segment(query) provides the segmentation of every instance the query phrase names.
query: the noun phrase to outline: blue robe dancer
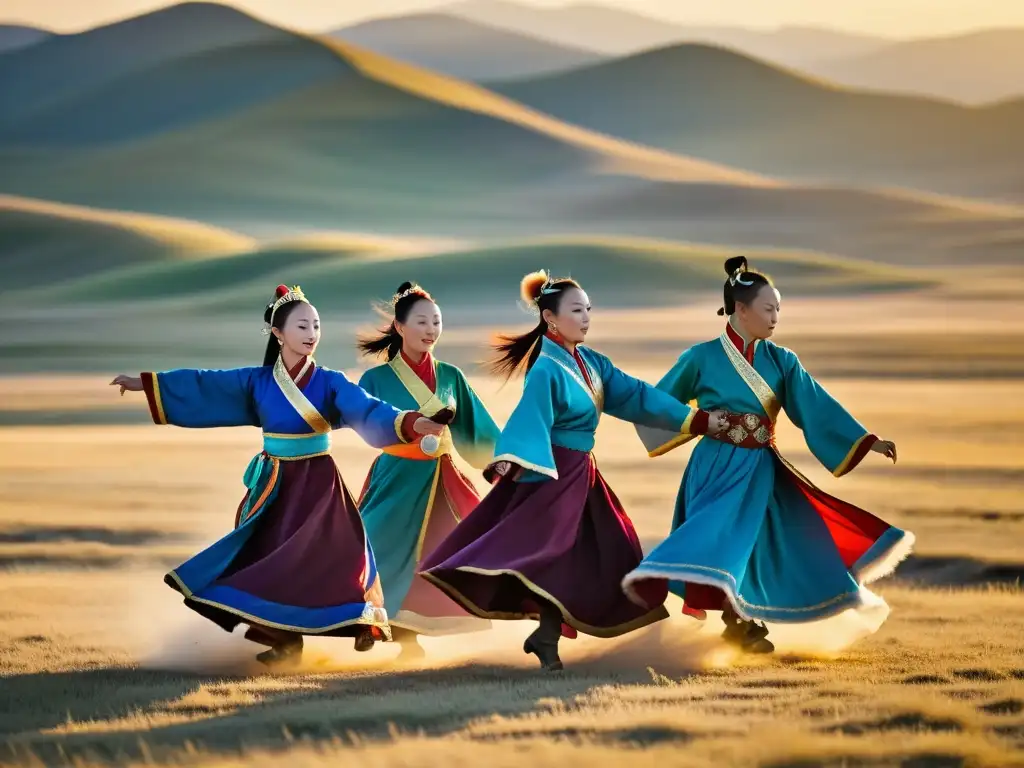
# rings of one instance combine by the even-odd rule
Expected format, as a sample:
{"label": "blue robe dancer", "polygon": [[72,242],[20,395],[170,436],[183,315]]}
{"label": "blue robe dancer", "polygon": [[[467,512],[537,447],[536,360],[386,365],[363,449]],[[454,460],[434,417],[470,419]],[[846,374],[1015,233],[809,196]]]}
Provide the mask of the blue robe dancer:
{"label": "blue robe dancer", "polygon": [[[771,652],[767,627],[755,623],[807,624],[853,611],[855,621],[835,623],[858,636],[875,631],[888,614],[888,606],[864,585],[892,572],[911,551],[913,535],[820,490],[779,454],[774,438],[776,419],[782,409],[801,431],[813,456],[838,478],[853,470],[878,441],[805,371],[795,353],[768,340],[745,340],[731,321],[720,338],[697,345],[686,351],[656,386],[683,402],[696,401],[702,409],[724,409],[729,412],[730,428],[700,441],[694,448],[678,494],[671,533],[622,582],[625,593],[642,607],[659,598],[667,580],[670,591],[684,599],[684,612],[703,620],[706,610],[723,610],[727,639],[753,652]],[[637,428],[651,456],[659,456],[697,436],[671,436],[651,429]]]}

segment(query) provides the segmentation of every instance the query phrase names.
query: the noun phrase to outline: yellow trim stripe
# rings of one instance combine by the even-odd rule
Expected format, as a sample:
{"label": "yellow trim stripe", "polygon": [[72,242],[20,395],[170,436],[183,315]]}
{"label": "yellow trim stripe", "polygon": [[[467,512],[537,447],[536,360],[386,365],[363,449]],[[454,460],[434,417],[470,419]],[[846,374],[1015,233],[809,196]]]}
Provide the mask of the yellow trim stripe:
{"label": "yellow trim stripe", "polygon": [[[595,637],[605,638],[616,637],[654,623],[668,617],[668,610],[662,605],[631,621],[612,627],[597,627],[581,622],[573,616],[557,598],[534,583],[520,572],[510,569],[491,570],[467,566],[454,568],[455,571],[493,577],[507,575],[515,577],[531,592],[549,601],[557,607],[561,613],[563,621],[574,629]],[[420,575],[443,591],[458,602],[468,611],[481,618],[507,620],[539,619],[539,614],[520,612],[495,612],[483,610],[450,585],[427,572],[421,572]]]}
{"label": "yellow trim stripe", "polygon": [[418,536],[415,551],[415,560],[418,564],[422,556],[424,543],[427,530],[432,513],[441,476],[441,464],[439,460],[436,464],[425,512]]}
{"label": "yellow trim stripe", "polygon": [[[177,584],[182,595],[189,601],[215,607],[225,612],[239,617],[254,625],[295,632],[308,635],[324,634],[343,627],[352,625],[373,626],[378,627],[390,642],[391,633],[385,609],[368,605],[369,610],[364,609],[364,613],[358,618],[345,621],[325,627],[314,628],[276,623],[218,602],[203,598],[196,597],[181,580],[175,572],[171,571],[166,575]],[[373,612],[372,618],[366,615]]]}
{"label": "yellow trim stripe", "polygon": [[861,448],[865,440],[871,437],[871,433],[865,433],[861,438],[856,441],[840,464],[833,473],[836,478],[841,477],[849,471],[849,466],[855,455]]}
{"label": "yellow trim stripe", "polygon": [[272,492],[277,482],[280,469],[280,463],[278,459],[271,457],[269,459],[272,464],[272,469],[270,477],[260,497],[244,518],[239,520],[239,526],[250,518],[265,505],[267,499]]}
{"label": "yellow trim stripe", "polygon": [[165,425],[168,423],[161,396],[159,380],[159,373],[154,372],[152,375],[153,391],[154,403],[156,407],[159,420],[159,423]]}

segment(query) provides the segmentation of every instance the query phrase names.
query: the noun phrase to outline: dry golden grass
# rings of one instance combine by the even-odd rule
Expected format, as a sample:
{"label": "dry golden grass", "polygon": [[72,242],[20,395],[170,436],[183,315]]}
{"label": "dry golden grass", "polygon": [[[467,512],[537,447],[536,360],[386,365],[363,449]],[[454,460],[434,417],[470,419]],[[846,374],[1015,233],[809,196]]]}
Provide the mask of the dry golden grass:
{"label": "dry golden grass", "polygon": [[[713,619],[705,629],[677,614],[662,624],[615,641],[581,640],[565,643],[566,674],[542,675],[519,650],[529,625],[506,622],[487,634],[424,641],[429,657],[422,667],[399,666],[392,646],[356,655],[344,640],[314,640],[298,673],[268,674],[251,660],[256,647],[201,620],[159,581],[162,572],[229,528],[240,491],[240,474],[260,439],[254,430],[187,431],[149,426],[10,427],[0,434],[0,764],[61,764],[320,765],[357,761],[389,766],[562,766],[569,760],[602,766],[725,765],[1024,765],[1024,599],[1014,580],[1022,572],[1024,444],[1014,438],[1024,427],[1018,382],[918,379],[828,379],[824,382],[867,426],[899,443],[901,461],[895,468],[873,455],[850,477],[836,480],[814,465],[791,425],[780,430],[781,448],[822,485],[918,534],[917,553],[893,579],[878,585],[894,611],[880,632],[841,653],[740,659],[719,644]],[[629,426],[606,418],[598,435],[597,460],[649,543],[666,534],[686,451],[648,461]],[[0,383],[4,406],[96,408],[113,395],[99,379],[69,377],[57,380],[10,379]],[[701,310],[619,315],[594,340],[597,347],[630,339],[713,333],[718,321]],[[868,331],[930,334],[941,328],[922,306],[905,313],[880,298],[856,322]],[[786,316],[787,332],[799,338],[840,333],[847,316],[796,307]],[[350,488],[359,486],[374,453],[348,432],[337,435],[335,453]],[[623,361],[628,370],[653,380],[675,356],[637,346]],[[519,388],[480,378],[474,382],[500,422],[513,407]],[[984,340],[994,328],[1017,332],[1012,316],[956,320],[959,332]]]}

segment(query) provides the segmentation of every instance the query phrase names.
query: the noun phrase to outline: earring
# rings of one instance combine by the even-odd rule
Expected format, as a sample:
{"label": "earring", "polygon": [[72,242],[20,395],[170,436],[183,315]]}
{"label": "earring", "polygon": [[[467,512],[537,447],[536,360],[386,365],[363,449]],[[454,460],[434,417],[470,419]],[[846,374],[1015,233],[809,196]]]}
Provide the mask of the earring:
{"label": "earring", "polygon": [[279,346],[283,346],[283,339],[279,338],[277,339]]}
{"label": "earring", "polygon": [[557,328],[555,324],[554,323],[550,323],[549,322],[548,327],[549,332],[555,335],[557,335]]}

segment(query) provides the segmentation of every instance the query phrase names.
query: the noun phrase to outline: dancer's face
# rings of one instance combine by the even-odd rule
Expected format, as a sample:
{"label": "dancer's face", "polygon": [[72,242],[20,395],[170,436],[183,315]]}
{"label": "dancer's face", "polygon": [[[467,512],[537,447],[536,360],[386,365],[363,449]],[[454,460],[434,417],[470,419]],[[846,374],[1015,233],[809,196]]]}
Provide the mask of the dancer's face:
{"label": "dancer's face", "polygon": [[442,317],[439,307],[432,301],[428,299],[420,299],[411,308],[403,323],[396,322],[395,326],[403,341],[403,349],[407,355],[415,360],[421,359],[424,354],[431,352],[439,339],[442,332]]}
{"label": "dancer's face", "polygon": [[274,328],[273,333],[282,342],[282,349],[286,349],[298,357],[309,356],[313,355],[321,337],[320,320],[317,311],[312,305],[302,302],[292,310],[286,319],[282,328]]}
{"label": "dancer's face", "polygon": [[736,302],[736,313],[744,330],[756,339],[766,339],[771,337],[779,321],[781,306],[781,297],[777,289],[768,285],[763,285],[749,304]]}
{"label": "dancer's face", "polygon": [[581,288],[571,287],[564,291],[559,304],[557,314],[546,309],[543,316],[549,327],[554,324],[556,333],[566,341],[573,344],[583,343],[589,330],[590,323],[591,305],[588,295]]}

